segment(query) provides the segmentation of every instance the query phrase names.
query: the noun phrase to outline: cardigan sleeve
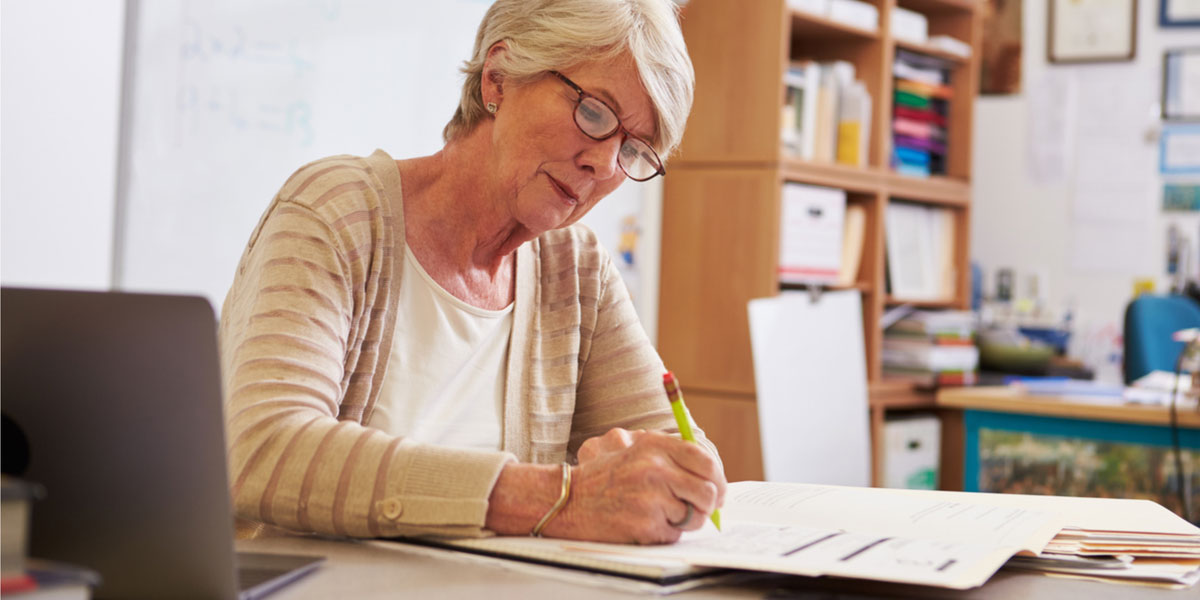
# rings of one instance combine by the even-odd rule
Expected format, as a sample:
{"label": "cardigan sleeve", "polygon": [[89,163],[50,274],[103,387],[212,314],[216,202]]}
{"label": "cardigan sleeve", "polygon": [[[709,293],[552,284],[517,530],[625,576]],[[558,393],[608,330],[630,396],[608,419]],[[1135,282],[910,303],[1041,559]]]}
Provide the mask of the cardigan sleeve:
{"label": "cardigan sleeve", "polygon": [[[597,256],[599,261],[598,275],[600,282],[596,308],[596,319],[585,359],[582,364],[576,399],[576,409],[568,451],[573,456],[585,440],[615,428],[657,430],[678,435],[679,431],[661,378],[666,371],[661,359],[647,337],[635,311],[630,295],[609,254],[601,249]],[[718,451],[689,414],[696,440],[720,460]]]}
{"label": "cardigan sleeve", "polygon": [[513,457],[507,453],[451,449],[411,443],[360,424],[355,416],[342,415],[348,389],[363,389],[354,383],[372,375],[357,359],[373,341],[360,333],[383,310],[368,298],[364,274],[374,260],[369,236],[358,235],[345,224],[364,221],[349,215],[336,221],[306,205],[279,200],[264,219],[244,255],[222,313],[221,348],[225,372],[226,424],[232,496],[238,516],[303,531],[362,537],[432,534],[463,536],[483,535],[489,496],[499,472]]}

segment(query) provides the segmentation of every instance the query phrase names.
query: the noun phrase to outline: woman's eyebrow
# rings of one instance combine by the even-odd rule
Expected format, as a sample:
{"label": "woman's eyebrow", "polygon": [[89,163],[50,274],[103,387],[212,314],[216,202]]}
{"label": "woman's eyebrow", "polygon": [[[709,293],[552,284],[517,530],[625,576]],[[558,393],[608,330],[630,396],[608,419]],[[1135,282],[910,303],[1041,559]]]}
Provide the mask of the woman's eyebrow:
{"label": "woman's eyebrow", "polygon": [[[605,88],[601,87],[589,92],[599,98],[609,105],[616,113],[624,126],[627,119],[621,116],[623,112],[619,103],[611,93]],[[627,130],[645,141],[652,143],[654,137],[653,132],[649,133],[634,131],[626,127]]]}

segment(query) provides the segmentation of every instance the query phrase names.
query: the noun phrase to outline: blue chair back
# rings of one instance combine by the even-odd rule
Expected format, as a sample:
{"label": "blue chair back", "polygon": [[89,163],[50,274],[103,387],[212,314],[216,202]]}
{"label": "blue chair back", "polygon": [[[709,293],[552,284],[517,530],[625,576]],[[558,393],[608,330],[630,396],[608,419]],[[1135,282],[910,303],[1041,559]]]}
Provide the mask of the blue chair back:
{"label": "blue chair back", "polygon": [[1124,376],[1127,384],[1154,370],[1174,372],[1179,355],[1185,343],[1173,341],[1172,334],[1177,331],[1200,326],[1200,304],[1188,297],[1177,295],[1152,295],[1144,294],[1130,302],[1125,312],[1124,329]]}

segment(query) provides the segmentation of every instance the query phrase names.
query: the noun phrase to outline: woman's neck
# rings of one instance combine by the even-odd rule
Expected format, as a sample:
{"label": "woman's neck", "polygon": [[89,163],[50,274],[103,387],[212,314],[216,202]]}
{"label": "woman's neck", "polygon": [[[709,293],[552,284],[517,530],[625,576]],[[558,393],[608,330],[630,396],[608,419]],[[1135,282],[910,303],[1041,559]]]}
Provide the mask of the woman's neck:
{"label": "woman's neck", "polygon": [[409,246],[426,271],[448,291],[469,302],[465,296],[500,293],[509,298],[516,248],[535,237],[511,215],[508,202],[504,202],[487,165],[481,165],[478,157],[488,155],[486,131],[490,125],[485,123],[463,139],[448,143],[440,152],[426,157],[397,161],[402,181],[405,234]]}

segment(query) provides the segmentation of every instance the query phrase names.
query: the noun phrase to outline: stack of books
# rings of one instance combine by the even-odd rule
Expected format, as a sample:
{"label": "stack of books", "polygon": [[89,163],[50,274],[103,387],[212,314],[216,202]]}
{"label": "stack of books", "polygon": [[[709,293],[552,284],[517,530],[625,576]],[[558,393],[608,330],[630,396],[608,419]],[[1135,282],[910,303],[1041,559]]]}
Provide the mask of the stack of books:
{"label": "stack of books", "polygon": [[972,311],[916,311],[885,329],[882,352],[883,374],[887,378],[908,380],[927,387],[974,384],[977,379],[979,353],[974,341],[976,317]]}
{"label": "stack of books", "polygon": [[845,60],[823,63],[807,60],[793,63],[785,74],[785,97],[782,108],[781,137],[786,154],[805,160],[817,162],[835,162],[852,166],[866,166],[870,136],[872,99],[864,83],[855,79],[855,66]]}
{"label": "stack of books", "polygon": [[946,173],[947,136],[946,131],[951,95],[949,66],[940,59],[898,49],[893,67],[894,83],[892,166],[898,173],[923,177]]}

